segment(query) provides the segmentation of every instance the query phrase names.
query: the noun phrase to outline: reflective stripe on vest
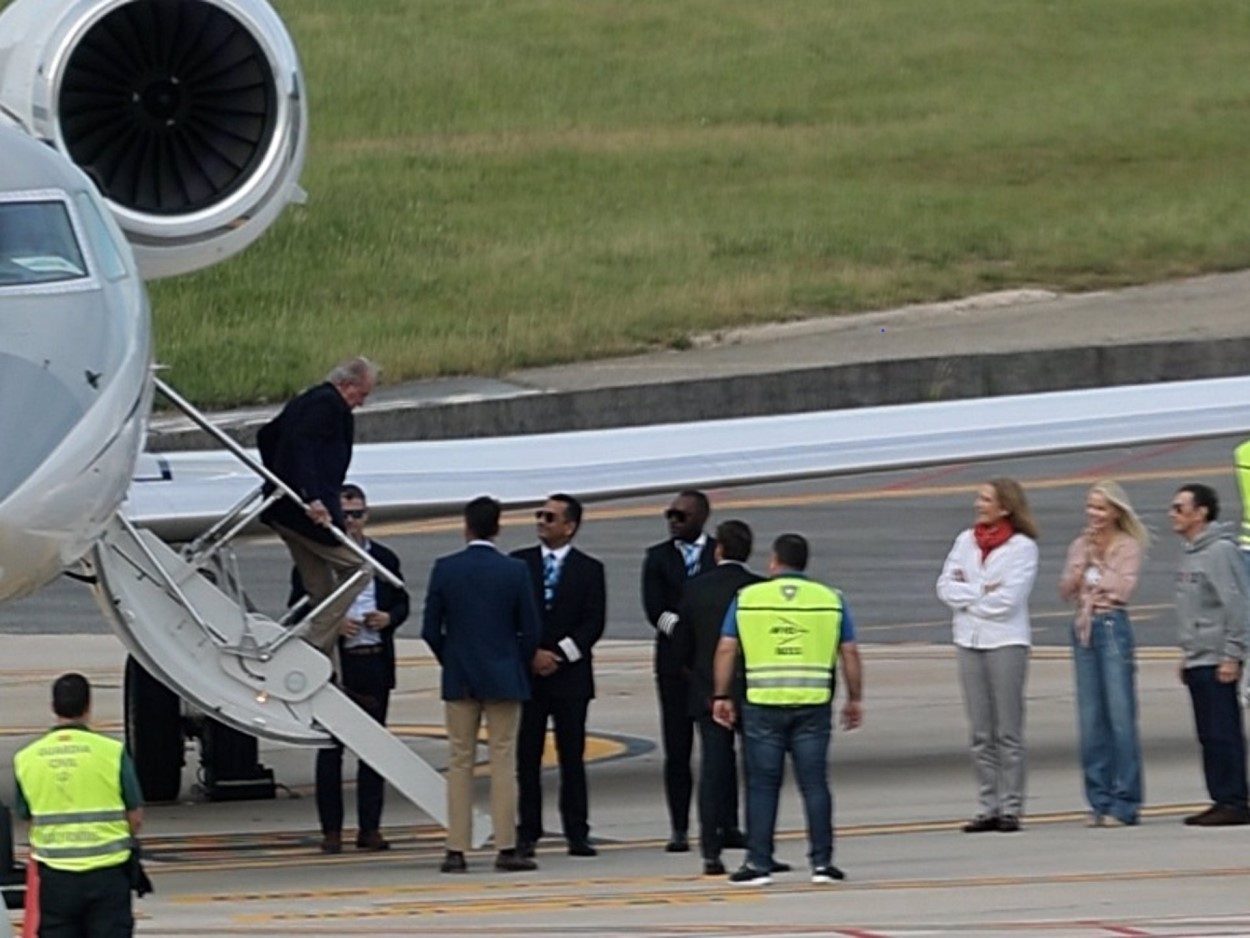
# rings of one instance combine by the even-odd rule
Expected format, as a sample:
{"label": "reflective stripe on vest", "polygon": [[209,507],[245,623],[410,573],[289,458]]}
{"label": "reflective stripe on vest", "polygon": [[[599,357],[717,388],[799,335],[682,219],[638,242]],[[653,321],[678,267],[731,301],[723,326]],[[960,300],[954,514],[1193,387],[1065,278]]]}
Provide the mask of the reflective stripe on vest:
{"label": "reflective stripe on vest", "polygon": [[83,872],[119,865],[129,858],[132,840],[121,788],[122,743],[77,727],[58,728],[21,750],[14,759],[15,772],[31,814],[30,842],[34,859],[54,869],[70,872]]}
{"label": "reflective stripe on vest", "polygon": [[747,701],[753,704],[779,706],[818,705],[830,701],[842,616],[841,595],[836,591],[807,579],[783,576],[746,587],[737,596],[737,625],[745,662]]}
{"label": "reflective stripe on vest", "polygon": [[1240,545],[1243,550],[1250,551],[1250,439],[1237,447],[1234,454],[1235,462],[1235,470],[1243,508],[1243,515],[1240,534]]}

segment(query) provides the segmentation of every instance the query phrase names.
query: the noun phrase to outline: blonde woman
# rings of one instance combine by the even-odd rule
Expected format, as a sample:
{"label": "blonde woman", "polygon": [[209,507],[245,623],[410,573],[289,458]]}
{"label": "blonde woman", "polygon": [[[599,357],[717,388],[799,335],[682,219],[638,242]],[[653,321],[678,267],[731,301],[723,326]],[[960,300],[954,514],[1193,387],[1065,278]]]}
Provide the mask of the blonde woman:
{"label": "blonde woman", "polygon": [[937,583],[937,595],[953,612],[953,634],[966,709],[970,723],[971,753],[978,786],[979,813],[962,828],[967,833],[1020,831],[1025,792],[1024,699],[1031,634],[1028,604],[1038,567],[1037,527],[1019,482],[999,477],[980,486],[974,503],[974,525],[957,536]]}
{"label": "blonde woman", "polygon": [[1086,527],[1070,546],[1059,584],[1060,597],[1077,605],[1072,634],[1081,758],[1086,797],[1091,809],[1090,826],[1137,825],[1143,797],[1142,768],[1137,721],[1135,642],[1126,606],[1136,586],[1149,535],[1119,484],[1109,480],[1096,483],[1088,492],[1085,501]]}

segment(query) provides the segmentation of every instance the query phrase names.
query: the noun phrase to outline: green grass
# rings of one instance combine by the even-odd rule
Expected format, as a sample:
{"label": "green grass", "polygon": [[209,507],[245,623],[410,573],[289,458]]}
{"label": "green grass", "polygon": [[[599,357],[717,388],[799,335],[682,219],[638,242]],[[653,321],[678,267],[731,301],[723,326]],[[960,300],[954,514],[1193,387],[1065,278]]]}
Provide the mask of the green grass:
{"label": "green grass", "polygon": [[159,357],[182,392],[207,404],[279,398],[317,378],[338,358],[362,351],[383,363],[386,380],[509,369],[683,343],[694,333],[741,324],[889,306],[1023,285],[1083,290],[1250,266],[1250,5],[1243,0],[365,0],[284,0],[279,4],[303,56],[312,106],[312,140],[304,184],[311,197],[244,255],[212,271],[153,286]]}

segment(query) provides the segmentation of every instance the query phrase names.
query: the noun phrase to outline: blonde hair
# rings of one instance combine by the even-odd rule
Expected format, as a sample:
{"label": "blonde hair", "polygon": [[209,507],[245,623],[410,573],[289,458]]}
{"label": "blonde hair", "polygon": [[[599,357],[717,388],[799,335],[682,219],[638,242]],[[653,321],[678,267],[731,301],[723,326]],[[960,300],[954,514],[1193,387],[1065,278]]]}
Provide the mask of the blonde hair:
{"label": "blonde hair", "polygon": [[1107,479],[1095,483],[1090,489],[1090,494],[1099,494],[1116,510],[1115,527],[1137,541],[1143,548],[1148,546],[1151,540],[1151,535],[1133,508],[1124,489],[1114,480]]}
{"label": "blonde hair", "polygon": [[1010,478],[1000,477],[989,480],[985,483],[994,489],[997,500],[1006,513],[1014,529],[1036,541],[1039,537],[1039,529],[1029,507],[1025,493],[1020,483]]}

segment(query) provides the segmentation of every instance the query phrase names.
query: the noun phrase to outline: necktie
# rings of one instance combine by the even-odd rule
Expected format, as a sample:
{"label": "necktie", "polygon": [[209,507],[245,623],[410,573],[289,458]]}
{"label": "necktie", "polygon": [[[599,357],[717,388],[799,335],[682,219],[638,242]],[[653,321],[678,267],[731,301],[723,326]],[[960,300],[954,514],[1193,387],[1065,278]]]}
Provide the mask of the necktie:
{"label": "necktie", "polygon": [[559,579],[559,562],[554,554],[550,553],[544,556],[544,577],[543,581],[544,593],[544,601],[546,608],[550,609],[553,603],[555,592],[555,588]]}
{"label": "necktie", "polygon": [[701,549],[698,544],[688,543],[681,541],[676,541],[677,545],[682,553],[688,577],[694,576],[699,571]]}

